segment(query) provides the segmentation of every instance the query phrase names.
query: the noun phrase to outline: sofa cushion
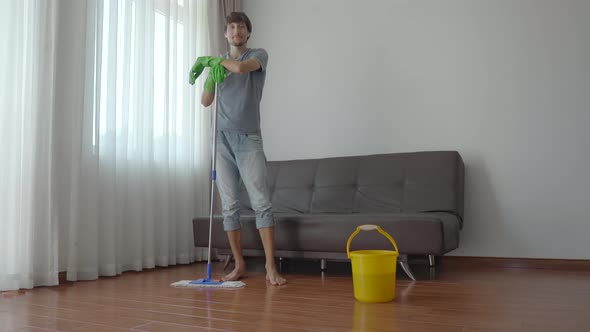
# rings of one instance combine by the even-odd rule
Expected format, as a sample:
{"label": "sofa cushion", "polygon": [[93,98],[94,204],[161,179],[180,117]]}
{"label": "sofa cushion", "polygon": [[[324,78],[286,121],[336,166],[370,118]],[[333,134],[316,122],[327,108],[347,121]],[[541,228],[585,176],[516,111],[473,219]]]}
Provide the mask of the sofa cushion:
{"label": "sofa cushion", "polygon": [[[434,151],[428,152],[402,153],[303,160],[278,161],[268,162],[268,179],[274,211],[278,213],[336,213],[340,214],[355,213],[384,213],[444,211],[457,215],[461,220],[463,213],[463,161],[456,151]],[[242,186],[242,205],[247,209],[251,209],[247,193]]]}
{"label": "sofa cushion", "polygon": [[[346,242],[357,226],[364,224],[374,224],[380,226],[393,237],[403,254],[436,254],[441,255],[457,248],[459,240],[459,220],[456,215],[440,212],[428,213],[368,214],[276,214],[275,241],[277,250],[290,251],[339,252],[346,252]],[[354,240],[350,250],[367,249],[388,249],[392,247],[386,238],[376,232],[361,232]],[[248,215],[241,218],[242,228],[242,248],[247,249],[262,249],[262,244],[255,226],[255,216]],[[194,218],[195,246],[208,246],[208,217]],[[223,229],[220,217],[216,217],[213,224],[213,239],[212,246],[216,248],[229,248],[229,243]]]}

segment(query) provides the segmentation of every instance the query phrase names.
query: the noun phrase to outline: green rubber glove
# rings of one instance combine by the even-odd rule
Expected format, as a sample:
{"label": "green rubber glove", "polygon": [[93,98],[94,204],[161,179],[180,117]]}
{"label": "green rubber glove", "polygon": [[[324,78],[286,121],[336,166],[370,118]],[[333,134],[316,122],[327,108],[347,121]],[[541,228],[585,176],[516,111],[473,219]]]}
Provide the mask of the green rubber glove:
{"label": "green rubber glove", "polygon": [[220,64],[215,65],[211,67],[211,68],[210,72],[215,83],[219,84],[223,82],[226,77],[225,67]]}
{"label": "green rubber glove", "polygon": [[[221,57],[204,56],[198,57],[194,64],[189,73],[189,84],[194,85],[196,79],[200,76],[203,71],[205,67],[214,67],[219,66],[221,62],[225,60],[225,59]],[[220,81],[216,83],[221,83]],[[223,79],[220,80],[223,81]]]}
{"label": "green rubber glove", "polygon": [[221,65],[219,64],[213,67],[212,67],[206,80],[204,86],[204,91],[208,92],[209,93],[214,93],[215,91],[215,85],[223,82],[226,76],[225,72],[225,68]]}
{"label": "green rubber glove", "polygon": [[191,69],[189,73],[189,84],[194,85],[194,84],[196,80],[200,75],[203,71],[205,67],[203,64],[198,61],[196,61]]}
{"label": "green rubber glove", "polygon": [[215,86],[216,84],[210,72],[204,84],[204,91],[208,92],[209,93],[214,93],[215,91]]}
{"label": "green rubber glove", "polygon": [[203,56],[197,58],[197,62],[202,64],[205,67],[213,67],[220,64],[221,62],[225,60],[223,57]]}
{"label": "green rubber glove", "polygon": [[203,71],[204,69],[204,67],[200,64],[196,62],[191,69],[189,73],[189,84],[194,85],[194,84],[196,80]]}

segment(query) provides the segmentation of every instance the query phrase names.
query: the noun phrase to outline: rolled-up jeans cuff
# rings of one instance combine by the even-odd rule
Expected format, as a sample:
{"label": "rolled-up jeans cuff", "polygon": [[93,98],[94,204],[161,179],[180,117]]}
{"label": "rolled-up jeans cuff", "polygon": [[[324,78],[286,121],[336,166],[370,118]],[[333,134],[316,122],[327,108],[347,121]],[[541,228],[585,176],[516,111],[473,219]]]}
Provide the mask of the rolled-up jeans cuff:
{"label": "rolled-up jeans cuff", "polygon": [[224,231],[230,231],[239,230],[241,227],[239,220],[239,218],[233,217],[224,217],[223,222]]}
{"label": "rolled-up jeans cuff", "polygon": [[257,229],[269,227],[271,227],[275,224],[273,215],[274,214],[266,212],[268,213],[263,213],[257,214],[256,219],[256,225]]}

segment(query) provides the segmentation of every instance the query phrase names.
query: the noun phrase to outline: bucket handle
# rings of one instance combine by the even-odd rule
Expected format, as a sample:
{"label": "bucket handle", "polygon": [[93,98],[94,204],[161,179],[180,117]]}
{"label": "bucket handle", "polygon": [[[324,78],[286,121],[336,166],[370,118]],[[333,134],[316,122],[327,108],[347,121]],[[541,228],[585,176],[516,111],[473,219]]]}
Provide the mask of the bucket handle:
{"label": "bucket handle", "polygon": [[399,253],[399,250],[396,243],[391,236],[380,227],[381,226],[369,224],[365,224],[365,225],[358,226],[354,232],[352,233],[347,242],[347,255],[350,260],[350,245],[352,241],[352,240],[361,230],[365,231],[376,230],[387,238],[393,245],[396,251]]}

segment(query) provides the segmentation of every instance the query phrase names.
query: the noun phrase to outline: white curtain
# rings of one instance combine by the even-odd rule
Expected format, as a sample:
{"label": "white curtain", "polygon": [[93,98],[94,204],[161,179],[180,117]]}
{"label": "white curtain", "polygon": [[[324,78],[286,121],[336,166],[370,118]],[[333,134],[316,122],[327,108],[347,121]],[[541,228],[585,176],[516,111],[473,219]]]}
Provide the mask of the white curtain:
{"label": "white curtain", "polygon": [[208,53],[207,1],[183,0],[89,0],[87,5],[86,56],[83,112],[71,135],[81,137],[72,147],[72,169],[69,218],[62,228],[66,230],[67,280],[84,280],[119,274],[124,271],[188,263],[203,258],[205,253],[193,247],[192,217],[207,214],[209,185],[210,153],[210,112],[201,109],[198,97],[202,80],[195,87],[188,85],[188,72],[196,57]]}
{"label": "white curtain", "polygon": [[193,245],[192,217],[208,214],[210,180],[210,112],[200,106],[199,99],[203,78],[194,86],[188,85],[188,72],[197,56],[209,54],[208,21],[208,1],[192,0],[29,0],[9,1],[1,0],[0,5],[0,63],[4,67],[0,79],[0,290],[7,290],[57,284],[59,271],[67,271],[68,280],[86,280],[115,275],[124,271],[187,263],[206,258],[206,252]]}
{"label": "white curtain", "polygon": [[52,117],[55,111],[53,106],[55,48],[57,13],[57,1],[22,0],[18,1],[0,1],[0,63],[2,67],[0,82],[0,290],[12,290],[22,288],[30,288],[36,285],[55,285],[58,281],[57,243],[57,223],[52,210]]}

